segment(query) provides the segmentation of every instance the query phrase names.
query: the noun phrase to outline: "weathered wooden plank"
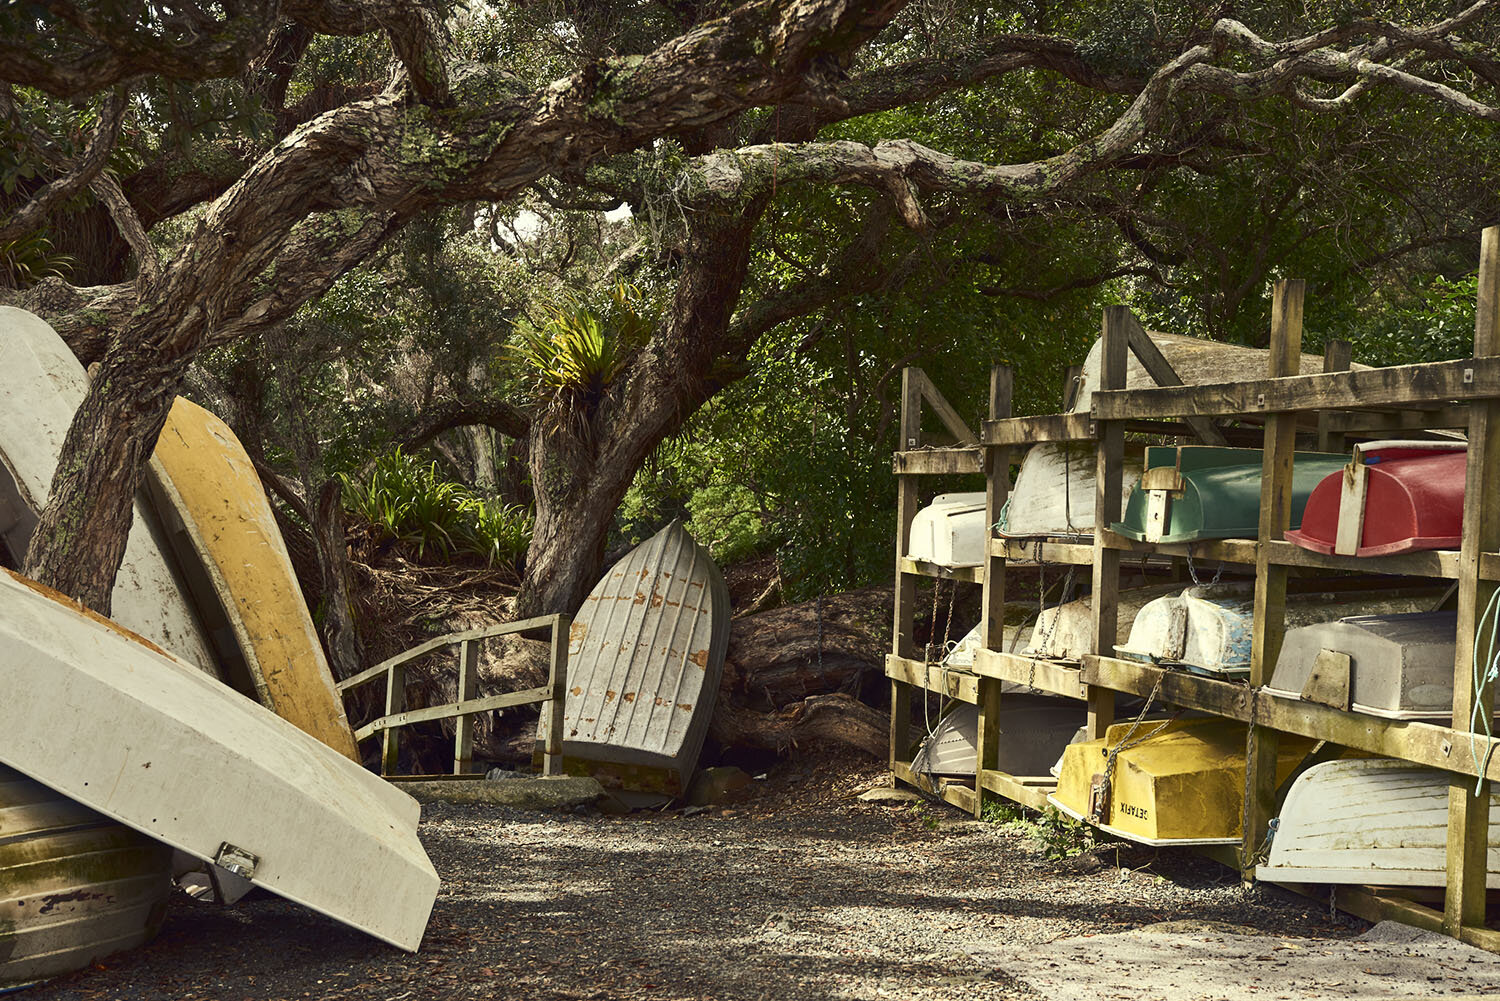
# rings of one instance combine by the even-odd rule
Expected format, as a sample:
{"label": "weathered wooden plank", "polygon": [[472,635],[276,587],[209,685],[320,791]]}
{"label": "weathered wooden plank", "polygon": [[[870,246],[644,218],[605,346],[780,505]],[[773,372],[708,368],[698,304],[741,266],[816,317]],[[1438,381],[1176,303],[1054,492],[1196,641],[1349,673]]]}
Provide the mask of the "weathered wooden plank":
{"label": "weathered wooden plank", "polygon": [[982,459],[980,447],[959,447],[940,449],[926,449],[896,452],[893,456],[892,468],[895,475],[920,475],[975,474],[982,472]]}
{"label": "weathered wooden plank", "polygon": [[977,675],[1029,686],[1045,692],[1077,699],[1086,698],[1087,694],[1078,665],[1066,662],[1049,660],[996,650],[980,650],[976,652],[973,672]]}
{"label": "weathered wooden plank", "polygon": [[[461,644],[456,693],[458,702],[462,703],[475,699],[478,694],[478,666],[479,640],[467,640]],[[455,735],[453,773],[458,776],[472,772],[472,748],[473,718],[467,714],[457,718],[455,722]]]}
{"label": "weathered wooden plank", "polygon": [[[1471,406],[1458,592],[1458,616],[1453,689],[1453,729],[1472,730],[1475,714],[1484,719],[1493,715],[1494,685],[1483,685],[1476,691],[1473,674],[1475,652],[1494,648],[1495,622],[1483,614],[1497,587],[1480,577],[1480,554],[1500,548],[1500,492],[1488,488],[1500,472],[1500,401],[1491,400]],[[1482,926],[1485,920],[1489,802],[1489,785],[1456,778],[1450,781],[1444,930],[1458,936],[1465,926]],[[1476,307],[1475,359],[1500,361],[1500,227],[1490,227],[1483,232]]]}
{"label": "weathered wooden plank", "polygon": [[[1001,683],[995,679],[982,679],[979,684],[979,702],[975,796],[975,817],[982,815],[987,795],[986,788],[979,779],[985,771],[994,769],[998,760],[999,742],[998,722],[1001,703]],[[981,647],[1003,646],[1006,582],[1006,560],[987,543],[993,539],[993,528],[986,528],[986,559],[981,600]],[[995,526],[1010,495],[1010,448],[1003,446],[985,448],[986,494],[986,526]],[[1010,368],[998,365],[991,368],[988,416],[991,421],[1006,418],[1011,414],[1013,402],[1013,374]]]}
{"label": "weathered wooden plank", "polygon": [[[1094,558],[1094,548],[1092,544],[1077,543],[1043,542],[1040,546],[1040,562],[1091,566]],[[992,554],[1005,557],[1009,562],[1028,563],[1035,562],[1038,545],[1035,541],[1002,539],[990,540],[990,550]]]}
{"label": "weathered wooden plank", "polygon": [[968,813],[973,813],[975,809],[976,795],[974,790],[952,780],[939,780],[935,785],[930,777],[913,771],[907,762],[896,762],[892,767],[893,776],[898,780],[941,798],[946,802]]}
{"label": "weathered wooden plank", "polygon": [[[1269,547],[1257,546],[1249,685],[1258,689],[1269,683],[1284,637],[1287,567],[1269,562]],[[1261,541],[1282,540],[1291,518],[1293,459],[1297,426],[1295,415],[1277,413],[1267,420],[1263,461],[1258,536]],[[1243,822],[1242,871],[1247,878],[1253,876],[1257,847],[1263,844],[1275,806],[1278,735],[1252,724],[1247,734],[1246,780],[1247,794]],[[1279,280],[1273,288],[1269,368],[1268,375],[1275,378],[1300,372],[1303,307],[1305,284],[1302,280]]]}
{"label": "weathered wooden plank", "polygon": [[1056,788],[1056,781],[1049,776],[1017,777],[993,769],[980,773],[978,780],[981,788],[1034,810],[1043,811],[1048,807],[1047,798]]}
{"label": "weathered wooden plank", "polygon": [[966,671],[950,670],[918,660],[886,655],[886,675],[892,682],[924,689],[972,704],[979,703],[978,676]]}
{"label": "weathered wooden plank", "polygon": [[[899,476],[898,481],[896,547],[897,570],[894,602],[893,651],[897,656],[910,657],[915,652],[912,635],[915,611],[916,579],[903,571],[899,563],[909,551],[911,528],[918,507],[917,483],[911,476]],[[900,427],[900,439],[905,449],[917,449],[920,437],[921,387],[924,376],[920,369],[909,367],[903,370]]]}
{"label": "weathered wooden plank", "polygon": [[[1429,931],[1444,932],[1444,916],[1442,912],[1417,902],[1365,887],[1339,886],[1333,896],[1338,908],[1372,923],[1388,920],[1393,920]],[[1493,952],[1500,952],[1500,931],[1487,928],[1467,926],[1461,929],[1460,939],[1470,945]],[[1326,900],[1328,896],[1328,887],[1321,885],[1295,884],[1281,884],[1315,899]]]}
{"label": "weathered wooden plank", "polygon": [[904,573],[917,576],[974,583],[982,583],[985,578],[985,570],[984,566],[964,567],[951,567],[926,561],[916,560],[903,556],[898,562],[899,569]]}
{"label": "weathered wooden plank", "polygon": [[[1152,339],[1138,323],[1127,327],[1128,345],[1147,372],[1159,386],[1179,386],[1184,384],[1171,364]],[[1222,446],[1226,444],[1225,436],[1206,418],[1189,415],[1185,419],[1199,440],[1206,444]]]}
{"label": "weathered wooden plank", "polygon": [[1365,503],[1368,490],[1369,470],[1357,450],[1350,464],[1345,470],[1341,491],[1335,543],[1335,555],[1350,556],[1355,555],[1362,539],[1365,517]]}
{"label": "weathered wooden plank", "polygon": [[[1091,579],[1091,649],[1096,652],[1112,652],[1116,642],[1120,554],[1118,550],[1106,547],[1101,541],[1111,525],[1120,519],[1124,436],[1124,429],[1117,421],[1100,424],[1096,458],[1096,482],[1094,544]],[[1128,307],[1116,305],[1105,308],[1102,325],[1099,388],[1104,391],[1121,389],[1127,384],[1127,353],[1132,334],[1140,325]],[[1100,739],[1113,719],[1114,692],[1103,687],[1088,687],[1085,692],[1088,709],[1087,738]],[[1144,337],[1144,330],[1135,336]]]}
{"label": "weathered wooden plank", "polygon": [[[394,662],[387,667],[387,688],[385,702],[385,713],[387,717],[398,714],[405,708],[406,702],[404,662]],[[395,774],[399,769],[400,732],[396,727],[385,730],[382,738],[381,753],[381,775]],[[357,731],[356,740],[362,739]]]}
{"label": "weathered wooden plank", "polygon": [[337,689],[342,693],[363,685],[385,675],[390,667],[406,663],[421,656],[446,646],[473,640],[530,631],[551,626],[556,616],[549,615],[529,618],[445,635],[424,642],[337,683]]}
{"label": "weathered wooden plank", "polygon": [[[1352,365],[1352,345],[1349,341],[1334,339],[1325,343],[1323,372],[1347,371]],[[1318,450],[1326,452],[1344,452],[1346,447],[1344,434],[1334,429],[1328,412],[1324,411],[1317,414]]]}
{"label": "weathered wooden plank", "polygon": [[1150,389],[1099,391],[1092,397],[1092,412],[1096,420],[1157,419],[1191,416],[1229,416],[1311,411],[1326,409],[1353,410],[1500,397],[1500,357],[1495,357],[1291,376],[1246,382]]}
{"label": "weathered wooden plank", "polygon": [[559,614],[554,625],[549,650],[549,700],[543,711],[546,724],[543,746],[543,774],[549,776],[564,774],[563,743],[568,671],[568,663],[572,617],[566,614]]}
{"label": "weathered wooden plank", "polygon": [[1046,442],[1089,441],[1095,438],[1095,421],[1089,413],[1064,413],[1057,414],[989,419],[982,423],[981,443],[988,446],[1023,446]]}
{"label": "weathered wooden plank", "polygon": [[551,696],[551,686],[541,686],[498,695],[402,712],[390,713],[360,728],[355,732],[356,740],[363,740],[382,731],[388,736],[392,735],[402,726],[493,710],[547,701]]}
{"label": "weathered wooden plank", "polygon": [[[1468,424],[1469,404],[1438,405],[1428,409],[1404,410],[1394,412],[1364,411],[1319,411],[1319,431],[1326,430],[1341,437],[1353,433],[1385,435],[1409,431],[1423,431],[1435,429],[1464,429]],[[1341,451],[1342,447],[1324,450]]]}
{"label": "weathered wooden plank", "polygon": [[920,380],[920,395],[959,445],[978,445],[978,439],[967,424],[936,387],[924,371]]}
{"label": "weathered wooden plank", "polygon": [[[1313,703],[1253,691],[1246,685],[1123,659],[1085,656],[1080,669],[1081,681],[1145,697],[1161,677],[1159,696],[1162,701],[1294,734],[1338,744],[1382,756],[1398,758],[1476,778],[1488,746],[1500,752],[1500,737],[1488,740],[1479,736],[1472,754],[1468,734],[1440,724],[1396,720],[1342,711]],[[1500,753],[1494,753],[1485,769],[1489,781],[1500,780]]]}

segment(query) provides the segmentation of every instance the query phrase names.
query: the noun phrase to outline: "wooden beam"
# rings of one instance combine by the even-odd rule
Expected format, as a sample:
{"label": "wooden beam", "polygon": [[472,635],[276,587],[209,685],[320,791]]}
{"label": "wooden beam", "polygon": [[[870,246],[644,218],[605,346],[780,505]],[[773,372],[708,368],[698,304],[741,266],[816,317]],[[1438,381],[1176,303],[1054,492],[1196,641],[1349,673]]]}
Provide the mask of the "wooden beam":
{"label": "wooden beam", "polygon": [[972,814],[975,808],[976,795],[973,789],[969,788],[954,780],[939,779],[936,783],[928,776],[914,772],[908,762],[897,762],[892,767],[893,776],[900,781],[936,796],[963,811]]}
{"label": "wooden beam", "polygon": [[438,649],[470,640],[481,639],[530,631],[551,626],[556,616],[546,615],[449,634],[431,639],[400,653],[337,683],[336,687],[342,693],[361,686],[385,675],[390,667],[403,664]]}
{"label": "wooden beam", "polygon": [[959,445],[977,445],[978,440],[974,433],[924,372],[920,381],[920,395]]}
{"label": "wooden beam", "polygon": [[[1093,543],[1075,543],[1041,542],[1040,547],[1040,560],[1045,563],[1054,563],[1091,566],[1094,556]],[[991,553],[1002,555],[1009,561],[1023,563],[1032,563],[1038,544],[1034,541],[1002,538],[990,540]]]}
{"label": "wooden beam", "polygon": [[554,624],[549,647],[549,698],[541,716],[546,722],[543,740],[543,774],[549,776],[564,775],[564,758],[563,749],[569,654],[572,616],[559,613]]}
{"label": "wooden beam", "polygon": [[[1124,441],[1124,429],[1117,421],[1099,426],[1099,441],[1096,451],[1096,482],[1094,544],[1091,580],[1091,648],[1094,652],[1113,651],[1116,641],[1120,554],[1118,550],[1105,547],[1101,541],[1109,526],[1120,519]],[[1127,355],[1132,329],[1141,326],[1127,306],[1116,305],[1105,308],[1101,333],[1101,361],[1098,389],[1103,390],[1122,390],[1127,382]],[[1088,709],[1087,739],[1101,739],[1114,717],[1114,693],[1111,689],[1091,686],[1084,691]]]}
{"label": "wooden beam", "polygon": [[[1495,621],[1483,614],[1497,587],[1480,576],[1480,554],[1500,548],[1500,493],[1491,488],[1500,472],[1500,400],[1488,400],[1471,407],[1458,584],[1458,614],[1453,693],[1453,729],[1473,730],[1473,719],[1493,717],[1494,684],[1482,685],[1476,690],[1473,665],[1476,657],[1486,669],[1489,653],[1496,643]],[[1456,936],[1466,927],[1485,924],[1487,861],[1490,795],[1488,782],[1474,784],[1456,777],[1450,781],[1447,853],[1447,886],[1443,923],[1446,932]],[[1475,361],[1500,361],[1500,227],[1488,227],[1482,237],[1476,308]]]}
{"label": "wooden beam", "polygon": [[1087,698],[1087,694],[1078,665],[1067,662],[1035,658],[1008,652],[982,649],[976,652],[973,672],[977,675],[1029,686],[1038,690],[1075,699]]}
{"label": "wooden beam", "polygon": [[[1264,843],[1275,808],[1278,732],[1261,728],[1252,723],[1247,732],[1245,814],[1243,818],[1242,871],[1246,879],[1253,877],[1257,849]],[[1282,540],[1291,520],[1293,459],[1297,426],[1295,415],[1277,413],[1267,420],[1263,460],[1258,533],[1261,542]],[[1287,567],[1269,562],[1269,549],[1262,544],[1257,550],[1249,685],[1256,690],[1267,685],[1278,658],[1284,634]],[[1278,378],[1300,372],[1303,310],[1305,283],[1300,280],[1280,280],[1273,289],[1269,367],[1268,376]]]}
{"label": "wooden beam", "polygon": [[903,557],[898,562],[898,567],[902,573],[929,578],[977,583],[982,583],[985,578],[985,570],[984,566],[954,567]]}
{"label": "wooden beam", "polygon": [[[1137,322],[1129,325],[1127,329],[1129,347],[1158,386],[1179,386],[1184,384],[1169,361],[1146,332]],[[1191,415],[1184,418],[1201,442],[1211,445],[1224,446],[1227,440],[1207,418]]]}
{"label": "wooden beam", "polygon": [[1095,421],[1087,412],[989,419],[982,423],[981,443],[988,446],[1027,446],[1043,442],[1092,441],[1095,437]]}
{"label": "wooden beam", "polygon": [[1481,358],[1304,375],[1245,382],[1167,388],[1097,391],[1092,398],[1092,411],[1096,420],[1157,419],[1191,416],[1234,416],[1333,409],[1354,410],[1500,397],[1500,357]]}
{"label": "wooden beam", "polygon": [[[1319,431],[1324,429],[1342,436],[1349,434],[1389,436],[1394,432],[1467,428],[1470,405],[1465,403],[1420,410],[1404,410],[1395,412],[1363,411],[1319,411]],[[1341,447],[1323,450],[1342,451]]]}
{"label": "wooden beam", "polygon": [[978,783],[985,790],[1037,811],[1043,811],[1048,807],[1047,796],[1056,790],[1056,780],[1049,776],[1018,777],[996,770],[987,770],[979,774]]}
{"label": "wooden beam", "polygon": [[[459,667],[456,692],[458,702],[462,703],[475,699],[478,694],[478,670],[479,640],[463,641],[460,650]],[[453,769],[454,775],[463,775],[472,772],[472,746],[473,716],[463,715],[456,718]]]}
{"label": "wooden beam", "polygon": [[390,713],[358,729],[355,733],[356,740],[363,740],[383,731],[388,736],[394,735],[399,727],[493,710],[547,701],[551,696],[551,686],[542,686],[508,693],[403,712]]}
{"label": "wooden beam", "polygon": [[[1332,339],[1325,344],[1323,372],[1348,371],[1352,364],[1352,344],[1346,340]],[[1318,449],[1325,452],[1344,452],[1346,447],[1344,434],[1334,428],[1328,412],[1320,411],[1317,417]]]}
{"label": "wooden beam", "polygon": [[[917,482],[911,476],[899,476],[898,481],[896,548],[897,569],[893,632],[893,651],[897,656],[910,657],[914,651],[912,635],[915,613],[915,578],[903,572],[899,562],[909,553],[912,524],[918,508]],[[903,370],[900,427],[900,440],[904,449],[916,449],[920,440],[921,385],[925,377],[920,369],[909,367]]]}
{"label": "wooden beam", "polygon": [[[993,538],[993,527],[998,521],[1009,496],[1010,484],[1010,448],[1003,446],[985,448],[986,494],[985,562],[981,600],[981,647],[1003,646],[1006,581],[1006,563],[1003,555],[997,556],[989,543]],[[1001,704],[1001,682],[995,679],[982,679],[979,684],[979,705],[976,751],[975,817],[982,815],[986,799],[986,788],[977,778],[997,766],[999,743],[999,715]],[[1013,373],[1009,367],[995,366],[991,368],[988,416],[991,421],[1009,417],[1013,406]]]}
{"label": "wooden beam", "polygon": [[923,475],[976,474],[982,472],[982,461],[981,450],[977,447],[961,447],[897,452],[893,455],[892,470],[895,475]]}
{"label": "wooden beam", "polygon": [[[385,713],[387,718],[400,713],[405,707],[406,703],[404,662],[397,661],[386,667],[387,687],[385,702]],[[400,732],[398,728],[389,728],[383,733],[381,748],[381,775],[394,775],[399,769]],[[357,730],[356,741],[363,739]]]}
{"label": "wooden beam", "polygon": [[972,704],[979,703],[978,676],[966,671],[950,670],[918,660],[886,655],[886,675],[892,682],[919,688]]}

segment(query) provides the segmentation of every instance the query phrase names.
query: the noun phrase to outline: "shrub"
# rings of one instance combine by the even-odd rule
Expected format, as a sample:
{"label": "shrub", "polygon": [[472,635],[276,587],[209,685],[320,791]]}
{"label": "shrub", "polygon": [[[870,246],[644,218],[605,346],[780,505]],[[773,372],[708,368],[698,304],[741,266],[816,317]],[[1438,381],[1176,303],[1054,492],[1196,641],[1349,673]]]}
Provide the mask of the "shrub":
{"label": "shrub", "polygon": [[360,480],[341,473],[344,508],[372,527],[377,544],[389,542],[412,549],[419,560],[451,560],[458,556],[469,556],[491,566],[518,562],[530,544],[531,518],[526,509],[476,497],[467,486],[443,478],[435,462],[424,464],[399,449],[377,459],[367,479]]}

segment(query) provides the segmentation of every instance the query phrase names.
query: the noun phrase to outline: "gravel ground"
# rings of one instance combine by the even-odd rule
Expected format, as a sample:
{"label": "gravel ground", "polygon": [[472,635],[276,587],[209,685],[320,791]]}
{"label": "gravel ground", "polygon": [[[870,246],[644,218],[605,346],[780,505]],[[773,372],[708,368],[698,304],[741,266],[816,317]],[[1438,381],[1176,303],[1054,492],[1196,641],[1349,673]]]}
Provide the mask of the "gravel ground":
{"label": "gravel ground", "polygon": [[1066,860],[1050,860],[1025,825],[980,824],[941,804],[876,805],[858,802],[856,793],[880,782],[878,770],[846,760],[783,766],[755,787],[749,801],[701,814],[547,815],[491,807],[427,806],[420,834],[444,883],[420,954],[407,955],[302,909],[259,894],[230,909],[178,899],[154,944],[23,994],[26,999],[236,999],[355,998],[371,1001],[466,998],[605,999],[980,999],[1037,997],[1032,989],[973,956],[1006,944],[1045,943],[1063,936],[1113,932],[1167,921],[1224,922],[1290,936],[1349,937],[1367,926],[1343,917],[1331,922],[1326,907],[1267,886],[1246,895],[1232,871],[1189,854],[1109,846]]}

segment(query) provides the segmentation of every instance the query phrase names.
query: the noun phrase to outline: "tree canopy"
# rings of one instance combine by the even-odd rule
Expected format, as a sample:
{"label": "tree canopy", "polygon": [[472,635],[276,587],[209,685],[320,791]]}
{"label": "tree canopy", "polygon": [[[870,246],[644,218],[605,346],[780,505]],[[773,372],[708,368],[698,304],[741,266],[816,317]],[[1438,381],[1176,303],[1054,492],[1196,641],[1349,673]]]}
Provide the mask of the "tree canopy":
{"label": "tree canopy", "polygon": [[0,15],[0,112],[7,126],[0,245],[13,301],[46,315],[95,374],[66,446],[26,571],[106,612],[140,471],[177,392],[208,387],[248,425],[287,436],[286,387],[298,392],[302,479],[355,471],[388,446],[428,444],[459,427],[482,429],[464,450],[445,444],[456,473],[535,511],[519,612],[571,608],[595,579],[611,532],[652,508],[678,506],[725,546],[756,547],[774,521],[794,576],[812,591],[858,579],[886,543],[884,460],[901,364],[921,361],[976,418],[988,361],[1016,364],[1023,408],[1054,409],[1059,362],[1082,356],[1100,300],[1126,298],[1155,323],[1244,342],[1262,336],[1265,282],[1289,273],[1309,278],[1328,311],[1309,315],[1314,332],[1390,349],[1369,319],[1374,303],[1416,316],[1464,274],[1479,227],[1500,217],[1498,4],[1157,5],[788,0],[443,6],[396,0],[228,0],[209,7],[110,0],[14,5]]}

